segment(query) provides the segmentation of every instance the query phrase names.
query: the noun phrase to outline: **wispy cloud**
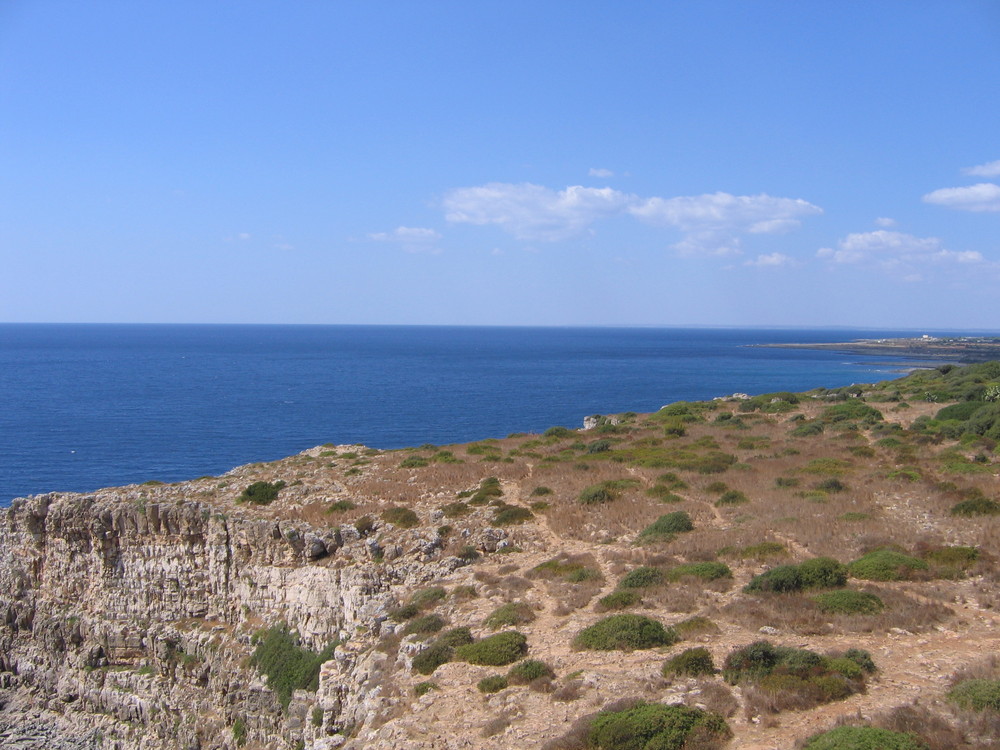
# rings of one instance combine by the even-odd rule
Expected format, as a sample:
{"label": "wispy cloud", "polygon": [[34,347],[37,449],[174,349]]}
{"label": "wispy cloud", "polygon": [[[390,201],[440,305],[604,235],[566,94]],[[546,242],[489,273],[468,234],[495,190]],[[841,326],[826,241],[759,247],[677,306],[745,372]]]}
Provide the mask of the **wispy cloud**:
{"label": "wispy cloud", "polygon": [[838,242],[835,248],[821,248],[816,256],[836,264],[871,265],[908,281],[922,280],[920,268],[932,266],[948,266],[982,264],[986,261],[980,252],[972,251],[955,251],[945,248],[938,237],[920,237],[896,231],[878,230],[871,232],[849,234]]}
{"label": "wispy cloud", "polygon": [[448,192],[442,200],[448,222],[497,226],[523,240],[559,241],[580,234],[601,218],[625,215],[654,226],[664,226],[680,230],[684,237],[672,247],[683,254],[739,254],[742,235],[780,233],[797,227],[803,217],[822,213],[822,209],[803,200],[760,195],[736,196],[724,193],[666,198],[658,197],[644,198],[609,188],[590,188],[577,185],[557,190],[534,184],[489,183],[483,186],[460,188]]}
{"label": "wispy cloud", "polygon": [[367,239],[378,242],[392,243],[397,245],[406,252],[425,252],[438,253],[437,243],[443,236],[435,230],[427,228],[401,226],[389,232],[370,233]]}
{"label": "wispy cloud", "polygon": [[995,212],[1000,211],[1000,186],[993,183],[979,183],[971,186],[939,189],[922,196],[925,202],[955,209],[976,212]]}
{"label": "wispy cloud", "polygon": [[799,226],[801,217],[823,213],[822,209],[801,199],[780,198],[762,194],[751,196],[736,196],[722,192],[694,196],[685,196],[665,199],[657,197],[647,199],[629,209],[631,214],[650,224],[676,227],[685,233],[685,237],[673,247],[684,254],[705,253],[723,255],[741,253],[741,234],[771,234],[785,232]]}
{"label": "wispy cloud", "polygon": [[756,259],[745,261],[743,265],[762,268],[775,268],[785,266],[797,265],[795,261],[791,256],[778,252],[767,254],[759,254]]}
{"label": "wispy cloud", "polygon": [[897,225],[896,220],[888,217],[877,217],[874,222],[877,226],[885,228],[893,227]]}
{"label": "wispy cloud", "polygon": [[972,167],[962,168],[962,173],[967,175],[985,177],[995,177],[1000,176],[1000,160],[990,162]]}
{"label": "wispy cloud", "polygon": [[557,241],[579,234],[598,219],[618,214],[634,201],[635,197],[610,188],[591,188],[580,186],[571,186],[559,191],[529,183],[489,183],[482,186],[453,189],[444,196],[445,219],[450,222],[478,225],[496,225],[509,232],[519,239]]}
{"label": "wispy cloud", "polygon": [[590,168],[588,171],[588,175],[594,177],[604,178],[608,178],[613,177],[615,173],[612,170],[604,168]]}

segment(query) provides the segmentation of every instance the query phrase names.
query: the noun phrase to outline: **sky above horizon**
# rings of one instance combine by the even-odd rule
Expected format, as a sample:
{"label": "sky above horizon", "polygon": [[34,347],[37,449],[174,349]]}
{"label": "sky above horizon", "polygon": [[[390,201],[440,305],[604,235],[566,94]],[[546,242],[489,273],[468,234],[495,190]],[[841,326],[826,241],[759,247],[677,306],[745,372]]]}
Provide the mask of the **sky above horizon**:
{"label": "sky above horizon", "polygon": [[840,3],[719,0],[627,4],[607,2],[245,2],[12,0],[0,5],[0,322],[355,323],[381,324],[842,326],[1000,331],[1000,4],[992,0],[908,0]]}

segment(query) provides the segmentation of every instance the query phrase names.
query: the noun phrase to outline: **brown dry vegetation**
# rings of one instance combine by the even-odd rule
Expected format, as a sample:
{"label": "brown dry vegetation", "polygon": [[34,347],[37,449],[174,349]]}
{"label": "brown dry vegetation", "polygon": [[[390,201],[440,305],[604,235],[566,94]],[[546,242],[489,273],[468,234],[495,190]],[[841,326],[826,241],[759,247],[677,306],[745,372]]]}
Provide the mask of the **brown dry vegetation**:
{"label": "brown dry vegetation", "polygon": [[[867,400],[883,419],[829,421],[827,409],[843,395],[819,390],[774,413],[745,412],[742,401],[718,401],[692,407],[686,416],[635,415],[608,429],[577,430],[563,436],[521,435],[464,446],[438,446],[402,451],[371,451],[359,446],[325,446],[273,464],[242,467],[223,477],[184,484],[185,492],[235,510],[235,498],[250,481],[283,479],[288,485],[271,505],[239,511],[334,529],[367,516],[375,520],[370,536],[385,550],[397,544],[404,553],[449,524],[440,555],[479,553],[480,558],[439,583],[464,595],[444,598],[434,610],[452,623],[472,623],[475,636],[487,633],[480,624],[503,603],[522,602],[536,617],[517,628],[528,636],[529,656],[549,663],[557,674],[548,693],[513,686],[492,696],[480,696],[474,686],[489,670],[462,664],[440,666],[433,678],[439,688],[415,700],[415,710],[393,721],[405,730],[409,747],[430,747],[460,719],[483,730],[468,747],[539,747],[562,736],[566,726],[615,699],[676,700],[729,715],[733,748],[786,748],[826,726],[865,719],[888,728],[913,726],[931,747],[995,747],[981,738],[990,719],[970,720],[942,707],[947,678],[1000,646],[1000,516],[968,518],[949,515],[952,506],[976,492],[997,500],[1000,465],[991,445],[911,431],[915,418],[934,416],[944,403]],[[777,710],[758,690],[731,691],[718,677],[672,682],[659,677],[662,661],[695,643],[707,647],[719,665],[732,649],[761,639],[761,627],[776,644],[804,646],[822,653],[858,647],[870,651],[878,668],[866,692],[804,711]],[[745,594],[743,587],[755,576],[773,567],[825,555],[847,565],[868,552],[889,546],[916,557],[946,545],[974,546],[980,552],[975,564],[942,580],[932,571],[905,581],[849,581],[850,587],[877,595],[885,605],[880,614],[826,614],[810,598],[811,591]],[[623,611],[649,616],[669,626],[699,615],[711,621],[675,646],[631,653],[572,650],[575,633],[606,615],[598,603],[630,569],[710,561],[726,562],[734,577],[709,582],[690,577],[637,590],[641,600]],[[495,503],[534,508],[534,519],[502,530],[509,555],[489,541]],[[660,516],[677,511],[688,513],[695,530],[648,541],[640,533]],[[389,530],[379,513],[395,505],[413,509],[422,523],[413,531]],[[477,502],[472,497],[486,477],[497,477],[502,494]],[[581,493],[596,484],[609,489],[603,502],[581,502]],[[402,669],[392,678],[404,688],[428,678]],[[717,504],[724,492],[742,492],[748,502]],[[441,509],[460,500],[469,506],[446,516]],[[332,504],[345,499],[355,507],[330,511]],[[823,431],[806,435],[809,424],[823,424]]]}

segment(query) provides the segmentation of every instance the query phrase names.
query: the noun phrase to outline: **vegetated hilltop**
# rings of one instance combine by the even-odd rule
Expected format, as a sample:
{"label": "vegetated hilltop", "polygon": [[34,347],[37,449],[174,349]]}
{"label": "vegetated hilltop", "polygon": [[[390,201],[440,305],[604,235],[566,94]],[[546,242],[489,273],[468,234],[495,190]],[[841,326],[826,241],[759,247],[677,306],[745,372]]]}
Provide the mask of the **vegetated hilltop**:
{"label": "vegetated hilltop", "polygon": [[395,451],[327,445],[278,462],[241,467],[223,476],[170,485],[151,483],[84,495],[54,494],[14,502],[0,529],[0,682],[4,695],[0,739],[32,747],[185,748],[791,748],[1000,748],[1000,614],[1000,511],[996,446],[1000,436],[1000,362],[960,367],[944,366],[880,384],[669,405],[655,413],[597,417],[587,431],[555,426],[543,434]]}

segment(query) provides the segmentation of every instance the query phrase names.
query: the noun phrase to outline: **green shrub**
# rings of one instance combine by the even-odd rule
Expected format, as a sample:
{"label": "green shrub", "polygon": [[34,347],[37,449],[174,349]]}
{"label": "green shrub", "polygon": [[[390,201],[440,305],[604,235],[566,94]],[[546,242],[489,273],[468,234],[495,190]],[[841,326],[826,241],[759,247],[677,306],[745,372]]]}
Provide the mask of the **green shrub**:
{"label": "green shrub", "polygon": [[833,658],[828,661],[828,668],[850,679],[863,679],[864,675],[864,670],[854,660],[844,657]]}
{"label": "green shrub", "polygon": [[587,447],[586,452],[589,454],[595,454],[609,451],[613,445],[611,441],[606,439],[600,439],[590,443]]}
{"label": "green shrub", "polygon": [[716,634],[720,632],[719,628],[712,620],[707,617],[701,616],[695,616],[677,623],[673,627],[674,630],[681,639],[687,639],[699,635]]}
{"label": "green shrub", "polygon": [[[783,557],[788,555],[788,552],[784,545],[777,542],[767,541],[737,549],[729,548],[724,549],[725,554],[741,559],[748,559],[763,560],[775,557]],[[720,554],[723,554],[723,550],[720,550]]]}
{"label": "green shrub", "polygon": [[679,750],[687,745],[687,740],[696,736],[700,739],[699,747],[717,747],[732,735],[722,716],[681,705],[648,704],[641,702],[627,709],[602,711],[591,719],[585,746],[599,750]]}
{"label": "green shrub", "polygon": [[420,590],[411,595],[409,602],[421,609],[425,609],[433,606],[445,598],[447,591],[442,587],[436,586]]}
{"label": "green shrub", "polygon": [[725,506],[740,505],[748,503],[750,501],[743,492],[736,490],[728,490],[721,495],[714,505],[719,506]]}
{"label": "green shrub", "polygon": [[881,548],[868,553],[852,563],[848,566],[851,576],[861,579],[883,581],[905,580],[911,578],[914,572],[928,569],[927,563],[922,560],[909,556],[889,548]]}
{"label": "green shrub", "polygon": [[389,610],[388,614],[391,619],[396,622],[401,622],[409,620],[416,616],[421,611],[419,607],[411,603],[407,603]]}
{"label": "green shrub", "polygon": [[884,605],[879,597],[870,593],[844,589],[846,590],[833,591],[816,594],[811,597],[823,612],[829,614],[844,614],[851,615],[855,614],[874,615],[883,611]]}
{"label": "green shrub", "polygon": [[247,502],[258,505],[268,505],[276,499],[280,490],[287,485],[284,481],[279,480],[274,482],[259,481],[248,485],[237,499],[238,503]]}
{"label": "green shrub", "polygon": [[414,634],[423,635],[429,635],[440,631],[447,622],[442,616],[435,614],[429,614],[412,620],[411,620],[402,631],[403,636]]}
{"label": "green shrub", "polygon": [[778,566],[754,577],[743,590],[747,592],[765,592],[782,593],[795,592],[811,588],[830,588],[845,585],[847,578],[847,568],[832,558],[819,557],[811,559],[797,565],[786,565]]}
{"label": "green shrub", "polygon": [[394,506],[385,510],[381,515],[383,520],[400,528],[407,529],[418,526],[420,522],[419,518],[415,512],[408,508],[398,506]]}
{"label": "green shrub", "polygon": [[873,727],[860,727],[844,726],[816,735],[809,739],[803,747],[803,750],[928,750],[927,745],[914,735]]}
{"label": "green shrub", "polygon": [[922,554],[923,559],[932,565],[947,569],[952,569],[963,571],[973,566],[979,558],[980,554],[979,549],[975,547],[957,546],[943,546],[930,549]]}
{"label": "green shrub", "polygon": [[400,464],[400,468],[421,468],[429,465],[428,459],[418,456],[412,456],[403,460]]}
{"label": "green shrub", "polygon": [[530,494],[531,497],[545,496],[553,494],[553,490],[546,486],[537,486]]}
{"label": "green shrub", "polygon": [[579,649],[600,650],[627,650],[644,649],[671,645],[679,639],[672,629],[665,629],[661,623],[646,616],[631,614],[617,614],[605,618],[579,632],[574,641],[574,646]]}
{"label": "green shrub", "polygon": [[450,518],[455,518],[463,516],[471,512],[471,508],[467,503],[460,501],[456,501],[442,506],[441,510],[445,517]]}
{"label": "green shrub", "polygon": [[849,400],[826,408],[821,416],[824,421],[831,422],[858,421],[869,425],[884,421],[881,412],[877,409],[868,405],[858,398]]}
{"label": "green shrub", "polygon": [[543,434],[544,437],[551,438],[566,438],[575,436],[576,432],[562,426],[555,426],[547,429]]}
{"label": "green shrub", "polygon": [[495,609],[484,621],[484,625],[493,630],[497,630],[503,627],[530,623],[536,619],[536,615],[530,606],[523,602],[510,602]]}
{"label": "green shrub", "polygon": [[318,689],[318,678],[321,664],[332,658],[337,642],[332,643],[318,654],[300,646],[297,637],[284,626],[269,628],[256,636],[257,644],[251,658],[251,663],[267,676],[267,686],[276,693],[283,707],[287,709],[294,690],[301,689],[314,691]]}
{"label": "green shrub", "polygon": [[436,690],[440,687],[435,683],[431,681],[426,681],[415,684],[414,691],[417,697],[421,697],[432,690]]}
{"label": "green shrub", "polygon": [[339,500],[330,504],[327,509],[328,513],[348,511],[357,508],[356,504],[348,500]]}
{"label": "green shrub", "polygon": [[847,512],[838,517],[841,520],[851,522],[856,522],[868,520],[871,518],[871,514],[860,512]]}
{"label": "green shrub", "polygon": [[994,711],[1000,711],[1000,680],[974,679],[960,682],[948,692],[947,699],[951,702],[966,710],[981,711],[987,710]]}
{"label": "green shrub", "polygon": [[863,649],[852,648],[847,650],[843,656],[853,661],[861,667],[865,672],[872,673],[878,670],[869,652]]}
{"label": "green shrub", "polygon": [[425,649],[421,651],[413,657],[412,664],[413,670],[421,674],[428,675],[433,673],[439,666],[450,661],[454,654],[454,648],[439,640],[435,640]]}
{"label": "green shrub", "polygon": [[482,679],[477,684],[477,689],[484,694],[490,694],[498,692],[508,687],[508,679],[501,675],[493,675]]}
{"label": "green shrub", "polygon": [[357,519],[354,524],[355,529],[357,530],[360,536],[365,537],[374,530],[375,522],[370,516],[366,515]]}
{"label": "green shrub", "polygon": [[435,642],[447,646],[454,648],[473,643],[474,640],[468,627],[463,626],[450,629],[437,638]]}
{"label": "green shrub", "polygon": [[246,733],[246,726],[244,721],[241,717],[237,717],[233,722],[231,728],[233,739],[237,747],[241,747],[245,746],[247,740]]}
{"label": "green shrub", "polygon": [[823,433],[824,429],[823,424],[818,421],[813,421],[811,422],[805,422],[800,424],[790,431],[790,435],[794,437],[809,437]]}
{"label": "green shrub", "polygon": [[688,514],[683,511],[677,511],[661,516],[655,521],[640,532],[639,537],[639,542],[669,541],[678,533],[683,533],[693,530],[694,526]]}
{"label": "green shrub", "polygon": [[618,585],[618,589],[630,589],[643,588],[663,584],[665,577],[663,571],[657,568],[647,566],[643,566],[632,570],[621,579]]}
{"label": "green shrub", "polygon": [[655,484],[645,490],[645,494],[662,502],[672,504],[682,502],[684,498],[674,493],[667,485],[659,484]]}
{"label": "green shrub", "polygon": [[599,609],[604,610],[618,610],[627,608],[636,605],[641,601],[641,597],[635,590],[629,589],[617,590],[599,599],[598,604]]}
{"label": "green shrub", "polygon": [[664,676],[679,675],[695,676],[715,674],[716,670],[710,651],[703,647],[695,647],[684,651],[668,660],[664,665],[662,672]]}
{"label": "green shrub", "polygon": [[461,646],[455,649],[455,655],[457,659],[476,665],[495,666],[504,666],[519,660],[527,651],[527,639],[523,634],[517,631],[511,630],[492,635],[475,642]]}
{"label": "green shrub", "polygon": [[607,481],[602,483],[588,486],[583,489],[578,498],[580,503],[585,505],[600,504],[610,502],[618,498],[618,492]]}
{"label": "green shrub", "polygon": [[508,672],[507,678],[510,684],[519,685],[527,684],[541,678],[554,678],[555,674],[551,667],[543,661],[531,659],[527,659],[512,666]]}
{"label": "green shrub", "polygon": [[504,504],[497,507],[492,520],[493,525],[501,527],[521,524],[534,518],[532,511],[525,507]]}
{"label": "green shrub", "polygon": [[1000,504],[993,500],[983,497],[975,497],[960,502],[953,506],[950,511],[950,515],[968,517],[1000,515]]}
{"label": "green shrub", "polygon": [[667,580],[674,582],[686,577],[693,577],[708,581],[726,578],[732,578],[732,571],[725,563],[710,561],[689,563],[678,565],[667,571]]}
{"label": "green shrub", "polygon": [[830,478],[820,482],[815,485],[815,489],[829,493],[837,493],[845,491],[849,488],[837,478]]}

